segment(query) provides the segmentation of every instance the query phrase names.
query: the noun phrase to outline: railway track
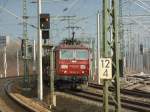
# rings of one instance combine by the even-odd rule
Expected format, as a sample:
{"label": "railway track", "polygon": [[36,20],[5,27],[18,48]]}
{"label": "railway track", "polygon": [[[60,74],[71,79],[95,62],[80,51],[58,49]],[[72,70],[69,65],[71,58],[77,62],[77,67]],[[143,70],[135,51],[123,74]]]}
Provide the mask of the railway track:
{"label": "railway track", "polygon": [[17,77],[13,77],[9,78],[6,78],[0,79],[0,92],[1,90],[0,95],[0,112],[30,112],[24,108],[17,103],[12,100],[6,93],[5,88],[8,82],[9,83],[11,81],[15,80],[16,78]]}
{"label": "railway track", "polygon": [[[148,103],[147,103],[136,101],[131,100],[127,99],[121,99],[122,105],[123,108],[126,109],[135,111],[144,112],[149,112],[150,110],[150,104]],[[101,103],[103,100],[103,96],[99,94],[91,93],[93,92],[84,91],[82,90],[78,91],[64,90],[66,91],[61,91],[59,92],[64,92],[64,93],[76,96],[84,99],[88,99],[89,101],[93,101],[97,103]],[[113,106],[114,106],[114,103],[111,99],[109,103],[109,104]]]}
{"label": "railway track", "polygon": [[[140,91],[142,90],[138,90],[134,89],[136,90],[121,89],[121,93],[124,95],[128,95],[137,97],[146,98],[150,98],[150,92]],[[89,83],[89,87],[90,87],[98,89],[103,89],[103,86],[102,85],[92,84],[94,83]],[[111,92],[113,89],[113,88],[109,88]]]}
{"label": "railway track", "polygon": [[[0,112],[46,112],[50,111],[45,107],[43,102],[40,102],[35,100],[31,98],[29,98],[31,94],[31,92],[30,90],[30,94],[28,91],[27,93],[28,95],[27,96],[22,94],[21,90],[20,92],[21,87],[20,89],[20,83],[21,85],[20,80],[22,83],[23,79],[23,76],[18,76],[20,77],[12,77],[0,79],[0,88],[2,92],[0,92]],[[30,78],[31,83],[33,80],[34,82],[35,75],[31,75]],[[19,84],[18,86],[15,86],[15,84]],[[33,90],[32,92],[34,92]]]}

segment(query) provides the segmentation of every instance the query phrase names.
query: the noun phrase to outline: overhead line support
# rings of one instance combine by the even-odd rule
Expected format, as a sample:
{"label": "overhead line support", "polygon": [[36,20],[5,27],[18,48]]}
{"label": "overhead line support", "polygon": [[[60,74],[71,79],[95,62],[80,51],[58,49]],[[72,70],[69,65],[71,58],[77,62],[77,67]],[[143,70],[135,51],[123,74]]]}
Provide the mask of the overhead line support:
{"label": "overhead line support", "polygon": [[[105,58],[112,58],[112,72],[113,78],[112,80],[104,79],[103,82],[103,111],[105,112],[109,112],[109,95],[113,99],[115,106],[115,112],[121,112],[120,92],[120,80],[119,63],[119,55],[118,42],[119,44],[118,35],[118,19],[119,15],[117,11],[118,0],[103,0],[103,33],[102,40],[103,44],[102,49],[102,57]],[[111,86],[109,85],[113,86],[114,90],[114,94],[113,92],[112,96],[109,94],[110,92],[108,88]],[[115,81],[112,81],[113,80]]]}
{"label": "overhead line support", "polygon": [[27,0],[23,0],[23,32],[24,46],[24,50],[22,51],[24,55],[23,57],[24,65],[24,87],[22,87],[26,90],[28,87],[29,89],[29,60],[27,56],[28,56],[28,47],[27,49],[28,45],[28,41],[27,28],[27,18],[28,20],[27,13]]}

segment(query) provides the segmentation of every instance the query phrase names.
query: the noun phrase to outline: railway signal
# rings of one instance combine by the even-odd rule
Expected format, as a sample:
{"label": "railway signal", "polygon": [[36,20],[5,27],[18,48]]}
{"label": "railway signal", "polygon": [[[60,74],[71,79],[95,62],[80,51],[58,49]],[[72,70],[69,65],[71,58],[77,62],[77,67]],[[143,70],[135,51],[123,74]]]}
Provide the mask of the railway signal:
{"label": "railway signal", "polygon": [[48,39],[49,39],[49,35],[50,23],[50,15],[46,13],[42,13],[41,15],[40,13],[40,28],[42,31],[42,39],[45,39],[43,40]]}
{"label": "railway signal", "polygon": [[33,50],[33,45],[29,44],[29,40],[23,39],[21,41],[21,50],[22,58],[25,59],[31,59],[32,58]]}
{"label": "railway signal", "polygon": [[49,30],[43,30],[42,33],[42,39],[49,39]]}
{"label": "railway signal", "polygon": [[43,29],[50,29],[50,18],[49,14],[43,13],[41,14],[40,15],[40,28]]}

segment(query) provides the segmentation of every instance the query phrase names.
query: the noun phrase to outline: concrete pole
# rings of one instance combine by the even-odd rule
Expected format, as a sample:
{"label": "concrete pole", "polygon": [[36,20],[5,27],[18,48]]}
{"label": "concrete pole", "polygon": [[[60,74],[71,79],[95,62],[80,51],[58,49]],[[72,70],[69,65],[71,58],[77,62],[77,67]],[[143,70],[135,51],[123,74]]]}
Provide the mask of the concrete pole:
{"label": "concrete pole", "polygon": [[89,59],[90,67],[89,65],[90,72],[89,77],[90,75],[89,79],[92,80],[92,75],[93,71],[92,67],[93,59],[93,54],[92,43],[92,39],[89,40],[90,47],[92,50],[91,54],[90,55],[90,61]]}
{"label": "concrete pole", "polygon": [[[149,59],[150,55],[149,51],[150,47],[149,49],[149,44],[146,45],[148,45],[148,62],[147,60],[148,64],[148,74],[150,69],[149,62],[150,64],[150,57]],[[147,41],[149,43],[149,37]]]}
{"label": "concrete pole", "polygon": [[148,48],[149,43],[148,39],[149,41],[149,37],[146,37],[146,43],[147,53],[146,57],[147,67],[146,71],[147,69],[147,74],[149,69],[149,68],[148,64],[149,66],[149,56],[148,56],[149,54],[148,50],[149,46]]}
{"label": "concrete pole", "polygon": [[35,46],[36,48],[35,44],[35,40],[33,40],[33,71],[35,75],[36,67],[36,51]]}
{"label": "concrete pole", "polygon": [[56,106],[56,97],[54,91],[54,46],[51,50],[50,57],[50,71],[51,69],[50,74],[50,95],[51,93],[50,97],[51,103],[50,108],[51,110],[52,106]]}
{"label": "concrete pole", "polygon": [[91,58],[93,58],[92,63],[92,68],[91,66],[92,70],[91,79],[94,80],[94,76],[95,68],[95,56],[96,58],[95,53],[95,44],[94,46],[95,42],[92,38],[91,41],[92,54],[93,57]]}
{"label": "concrete pole", "polygon": [[100,84],[100,70],[99,66],[100,54],[100,13],[98,11],[97,18],[97,74],[98,84]]}
{"label": "concrete pole", "polygon": [[4,48],[4,76],[6,79],[7,75],[6,77],[7,71],[7,62],[6,57],[7,59],[6,53],[6,49],[7,49],[5,45]]}
{"label": "concrete pole", "polygon": [[137,41],[138,45],[137,50],[138,48],[137,53],[138,57],[137,58],[138,62],[137,67],[139,73],[140,71],[140,65],[139,67],[140,63],[140,58],[139,47],[140,43],[139,45],[140,41],[139,43],[140,39],[139,41],[140,37],[140,35],[138,33],[138,43]]}
{"label": "concrete pole", "polygon": [[18,50],[17,51],[17,76],[19,76],[19,61]]}
{"label": "concrete pole", "polygon": [[41,0],[38,0],[37,10],[38,9],[37,11],[38,15],[38,98],[41,100],[43,100],[43,80],[42,77],[43,79],[42,74],[42,38],[40,26],[40,21],[41,7]]}

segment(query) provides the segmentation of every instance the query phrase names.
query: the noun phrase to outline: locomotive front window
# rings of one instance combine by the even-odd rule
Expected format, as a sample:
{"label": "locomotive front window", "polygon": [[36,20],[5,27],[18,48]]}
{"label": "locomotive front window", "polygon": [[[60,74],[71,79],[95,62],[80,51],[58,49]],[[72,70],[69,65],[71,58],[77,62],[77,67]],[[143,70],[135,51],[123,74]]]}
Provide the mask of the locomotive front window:
{"label": "locomotive front window", "polygon": [[88,51],[86,50],[76,50],[76,59],[88,59]]}
{"label": "locomotive front window", "polygon": [[74,58],[73,55],[73,51],[72,50],[64,49],[60,51],[60,58],[63,59],[73,59]]}

